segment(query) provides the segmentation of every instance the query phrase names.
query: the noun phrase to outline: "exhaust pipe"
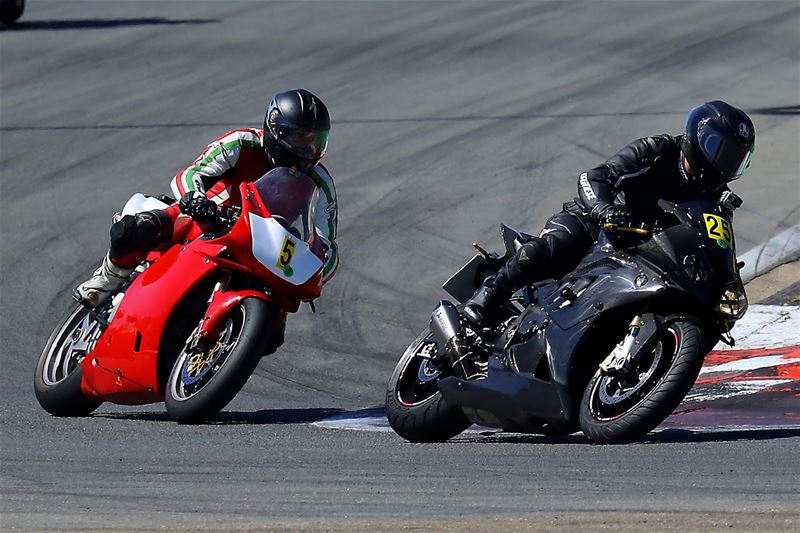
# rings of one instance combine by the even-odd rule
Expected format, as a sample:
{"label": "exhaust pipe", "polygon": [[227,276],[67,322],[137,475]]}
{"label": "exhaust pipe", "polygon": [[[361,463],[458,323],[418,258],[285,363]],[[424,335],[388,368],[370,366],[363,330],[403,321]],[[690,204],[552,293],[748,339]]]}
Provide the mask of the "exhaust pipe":
{"label": "exhaust pipe", "polygon": [[459,314],[455,306],[451,302],[444,300],[434,310],[431,316],[430,328],[433,334],[448,347],[461,332],[461,327]]}
{"label": "exhaust pipe", "polygon": [[462,341],[461,336],[463,332],[458,311],[451,302],[444,300],[433,311],[431,317],[430,328],[436,339],[442,342],[454,368],[460,369],[465,379],[471,379],[481,374],[472,360],[472,353],[468,346]]}

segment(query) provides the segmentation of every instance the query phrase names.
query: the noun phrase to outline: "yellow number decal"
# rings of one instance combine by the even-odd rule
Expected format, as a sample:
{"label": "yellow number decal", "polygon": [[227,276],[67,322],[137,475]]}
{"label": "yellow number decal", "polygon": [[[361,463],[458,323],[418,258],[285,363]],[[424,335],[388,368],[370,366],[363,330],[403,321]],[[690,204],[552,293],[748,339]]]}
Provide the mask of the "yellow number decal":
{"label": "yellow number decal", "polygon": [[284,269],[289,266],[295,250],[296,243],[293,239],[288,236],[286,236],[283,243],[279,257],[277,262],[277,266],[282,269]]}
{"label": "yellow number decal", "polygon": [[725,248],[731,246],[731,230],[730,223],[724,218],[713,214],[705,213],[703,214],[706,226],[708,236],[713,240],[717,241],[719,245]]}

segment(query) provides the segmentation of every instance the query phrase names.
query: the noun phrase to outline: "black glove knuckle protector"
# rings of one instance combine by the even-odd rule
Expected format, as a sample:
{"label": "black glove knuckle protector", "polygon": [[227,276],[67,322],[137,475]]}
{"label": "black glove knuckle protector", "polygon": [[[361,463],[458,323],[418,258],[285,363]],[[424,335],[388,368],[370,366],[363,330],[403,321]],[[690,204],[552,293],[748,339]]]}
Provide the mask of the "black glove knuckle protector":
{"label": "black glove knuckle protector", "polygon": [[192,191],[184,195],[179,202],[179,207],[181,212],[198,220],[211,220],[216,216],[217,208],[215,203],[196,191]]}

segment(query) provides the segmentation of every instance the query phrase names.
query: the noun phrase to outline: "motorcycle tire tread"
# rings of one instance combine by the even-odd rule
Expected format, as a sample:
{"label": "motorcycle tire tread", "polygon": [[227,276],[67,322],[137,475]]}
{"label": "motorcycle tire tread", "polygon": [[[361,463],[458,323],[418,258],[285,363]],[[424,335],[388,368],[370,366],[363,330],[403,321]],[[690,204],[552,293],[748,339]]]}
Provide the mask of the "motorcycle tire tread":
{"label": "motorcycle tire tread", "polygon": [[42,408],[53,416],[66,417],[80,417],[89,415],[101,405],[102,401],[86,397],[81,390],[82,370],[79,366],[63,380],[53,385],[46,384],[42,378],[44,365],[47,353],[59,332],[65,323],[72,318],[75,313],[86,308],[82,305],[78,304],[70,307],[57,323],[44,347],[36,366],[34,380],[34,390],[37,400]]}
{"label": "motorcycle tire tread", "polygon": [[448,405],[442,396],[438,394],[421,405],[412,407],[405,407],[396,402],[390,408],[390,399],[389,394],[394,397],[394,390],[387,394],[387,417],[391,426],[397,434],[410,442],[418,443],[429,442],[443,442],[461,433],[471,425],[460,409],[453,408]]}
{"label": "motorcycle tire tread", "polygon": [[273,317],[273,311],[269,304],[260,299],[251,297],[242,300],[241,305],[247,306],[247,312],[238,343],[225,361],[218,374],[194,396],[181,401],[171,398],[171,384],[173,379],[181,379],[173,374],[181,370],[175,366],[168,377],[165,393],[165,403],[168,415],[175,421],[185,424],[194,424],[203,423],[218,413],[239,393],[255,370],[264,352],[272,334],[271,326]]}
{"label": "motorcycle tire tread", "polygon": [[425,331],[409,347],[399,361],[387,386],[386,397],[386,414],[390,425],[396,433],[408,441],[416,443],[431,442],[443,442],[459,434],[469,427],[471,423],[460,408],[449,406],[440,393],[417,405],[407,406],[400,403],[396,393],[396,389],[402,371],[409,359],[414,356],[414,351],[421,341],[428,336],[429,332]]}
{"label": "motorcycle tire tread", "polygon": [[696,380],[702,366],[705,354],[703,336],[698,326],[693,321],[683,320],[672,321],[671,324],[680,329],[680,349],[674,361],[666,371],[666,375],[646,397],[630,411],[611,421],[597,421],[590,412],[589,407],[590,395],[595,382],[600,377],[596,373],[585,389],[580,406],[580,426],[585,436],[594,443],[627,443],[638,439],[656,427],[674,411],[689,391]]}

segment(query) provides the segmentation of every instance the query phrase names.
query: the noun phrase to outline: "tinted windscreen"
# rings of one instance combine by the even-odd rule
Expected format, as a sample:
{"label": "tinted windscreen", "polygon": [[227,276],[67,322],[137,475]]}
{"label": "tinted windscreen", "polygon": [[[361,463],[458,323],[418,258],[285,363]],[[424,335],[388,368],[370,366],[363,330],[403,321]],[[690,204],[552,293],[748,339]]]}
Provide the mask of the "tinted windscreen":
{"label": "tinted windscreen", "polygon": [[312,224],[317,195],[317,188],[313,180],[306,175],[284,167],[280,167],[270,171],[257,180],[254,184],[266,207],[274,219],[281,223],[284,227],[298,238],[308,242],[312,232]]}

